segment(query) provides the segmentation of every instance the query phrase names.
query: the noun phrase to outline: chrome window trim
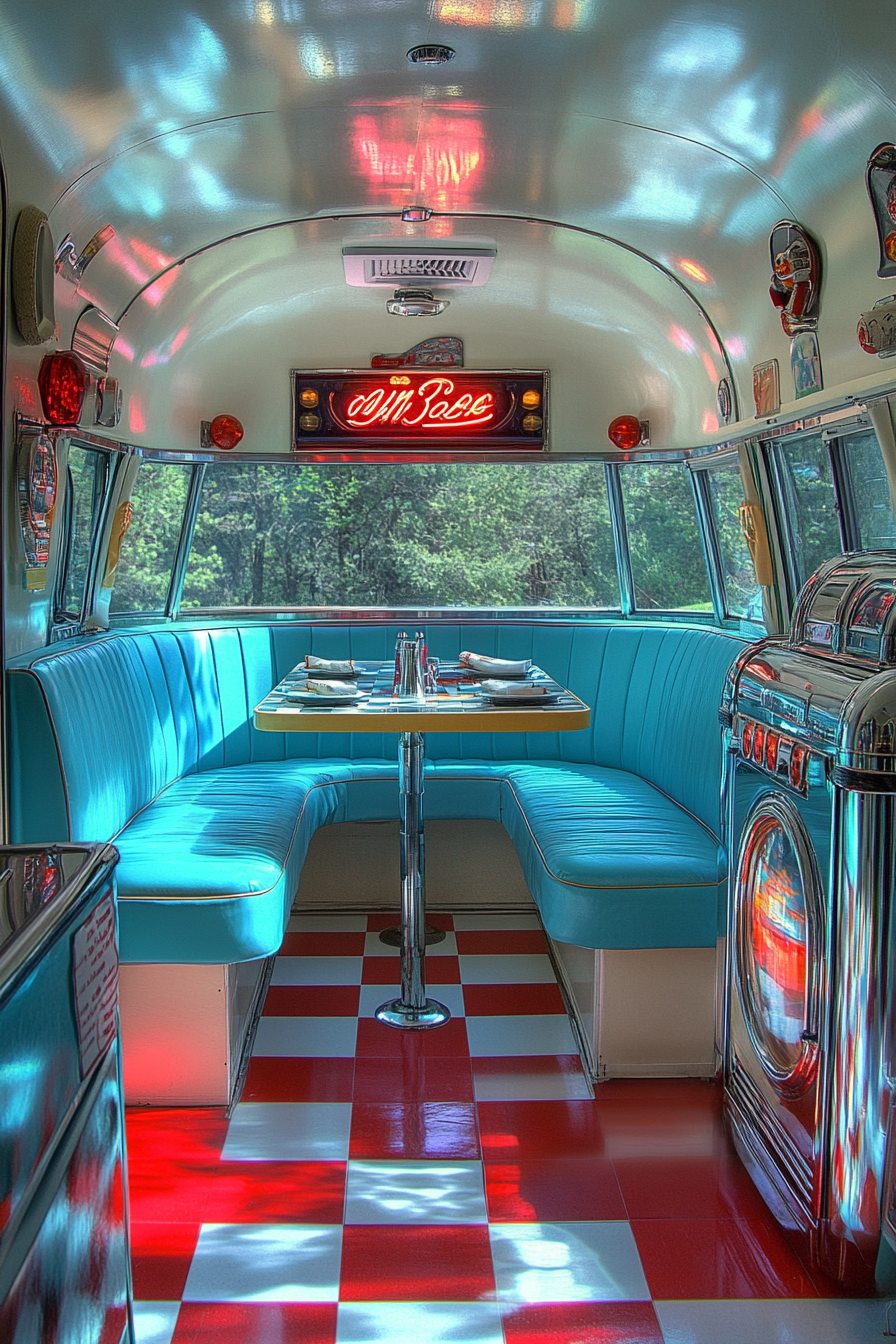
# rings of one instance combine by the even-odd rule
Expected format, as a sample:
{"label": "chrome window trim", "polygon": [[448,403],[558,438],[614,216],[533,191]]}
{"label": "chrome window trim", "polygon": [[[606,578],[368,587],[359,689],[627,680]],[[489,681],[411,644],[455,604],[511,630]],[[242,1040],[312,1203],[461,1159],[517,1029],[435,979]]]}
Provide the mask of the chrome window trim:
{"label": "chrome window trim", "polygon": [[727,592],[724,567],[710,494],[709,469],[689,473],[696,513],[701,544],[708,575],[714,617],[717,624],[721,624],[728,615]]}
{"label": "chrome window trim", "polygon": [[190,552],[201,500],[202,486],[206,472],[206,463],[194,463],[192,469],[171,572],[164,610],[165,617],[170,620],[176,620],[179,612]]}
{"label": "chrome window trim", "polygon": [[617,566],[617,574],[620,596],[620,611],[623,618],[630,617],[636,609],[634,581],[625,515],[625,511],[618,462],[605,462],[605,471],[607,494]]}

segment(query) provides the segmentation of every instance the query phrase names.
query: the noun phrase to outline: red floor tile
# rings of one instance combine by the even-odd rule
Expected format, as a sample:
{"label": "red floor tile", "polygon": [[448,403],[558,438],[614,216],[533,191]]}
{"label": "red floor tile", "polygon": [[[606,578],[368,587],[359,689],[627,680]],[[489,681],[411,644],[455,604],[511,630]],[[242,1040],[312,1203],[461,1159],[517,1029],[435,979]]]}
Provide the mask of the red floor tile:
{"label": "red floor tile", "polygon": [[386,1025],[373,1018],[360,1018],[358,1024],[356,1058],[377,1057],[407,1058],[462,1057],[468,1054],[468,1046],[465,1019],[453,1018],[444,1025],[436,1029],[410,1032]]}
{"label": "red floor tile", "polygon": [[337,1311],[337,1304],[225,1303],[190,1303],[181,1304],[171,1344],[207,1344],[211,1340],[219,1344],[335,1344]]}
{"label": "red floor tile", "polygon": [[467,1016],[485,1016],[563,1014],[566,1010],[559,988],[555,983],[532,983],[534,984],[464,985],[464,1003]]}
{"label": "red floor tile", "polygon": [[670,1218],[764,1218],[767,1210],[762,1198],[734,1151],[701,1157],[674,1153],[674,1144],[670,1143],[671,1154],[667,1157],[613,1158],[628,1217],[637,1219]]}
{"label": "red floor tile", "polygon": [[484,1158],[488,1161],[503,1162],[534,1158],[603,1155],[603,1138],[597,1109],[590,1100],[569,1101],[495,1102],[479,1103],[480,1135]]}
{"label": "red floor tile", "polygon": [[680,1220],[664,1219],[631,1222],[651,1296],[655,1299],[801,1298],[818,1296],[812,1282],[770,1215],[765,1219]]}
{"label": "red floor tile", "polygon": [[663,1344],[663,1336],[652,1304],[645,1302],[597,1302],[568,1304],[538,1304],[509,1310],[503,1317],[506,1344]]}
{"label": "red floor tile", "polygon": [[126,1112],[127,1146],[130,1166],[145,1157],[150,1167],[164,1160],[196,1166],[213,1164],[218,1161],[226,1136],[228,1124],[224,1108],[163,1108],[131,1107]]}
{"label": "red floor tile", "polygon": [[350,1058],[330,1058],[257,1056],[250,1060],[241,1100],[245,1102],[351,1102],[355,1061]]}
{"label": "red floor tile", "polygon": [[539,930],[495,930],[493,931],[457,931],[456,938],[458,953],[472,955],[547,954],[548,946],[544,934]]}
{"label": "red floor tile", "polygon": [[304,1162],[266,1161],[262,1162],[222,1162],[209,1178],[202,1221],[210,1223],[314,1223],[341,1224],[343,1216],[346,1165],[336,1161]]}
{"label": "red floor tile", "polygon": [[130,1215],[135,1221],[149,1223],[204,1221],[207,1196],[214,1169],[206,1166],[192,1167],[187,1164],[176,1165],[161,1161],[154,1168],[141,1161],[129,1166],[128,1179],[130,1202]]}
{"label": "red floor tile", "polygon": [[472,1103],[414,1103],[372,1104],[355,1101],[353,1108],[349,1157],[378,1159],[395,1158],[420,1159],[478,1159],[480,1155],[476,1109]]}
{"label": "red floor tile", "polygon": [[364,951],[365,932],[287,932],[279,950],[280,956],[362,956]]}
{"label": "red floor tile", "polygon": [[[397,908],[393,911],[372,913],[368,915],[368,932],[379,932],[387,928],[398,927],[400,919],[400,912]],[[449,913],[426,911],[426,922],[433,927],[449,932],[454,930],[453,915]]]}
{"label": "red floor tile", "polygon": [[358,1059],[355,1065],[354,1088],[354,1102],[472,1102],[474,1097],[471,1065],[468,1057],[450,1058],[426,1058],[410,1054],[405,1057],[374,1057]]}
{"label": "red floor tile", "polygon": [[357,1016],[359,1007],[360,986],[272,986],[268,989],[263,1011],[263,1016]]}
{"label": "red floor tile", "polygon": [[[362,983],[395,985],[400,975],[398,956],[368,956],[364,958],[362,972]],[[426,961],[425,977],[427,986],[441,984],[461,984],[458,957],[451,955],[429,957]]]}
{"label": "red floor tile", "polygon": [[175,1301],[182,1297],[201,1224],[172,1222],[142,1223],[132,1220],[130,1228],[134,1297],[140,1300]]}
{"label": "red floor tile", "polygon": [[451,1226],[348,1226],[344,1228],[340,1301],[475,1301],[494,1294],[495,1286],[487,1227],[479,1225]]}
{"label": "red floor tile", "polygon": [[713,1079],[614,1079],[602,1082],[596,1090],[596,1099],[600,1106],[612,1109],[630,1107],[642,1113],[661,1116],[678,1110],[697,1111],[722,1117],[722,1085]]}
{"label": "red floor tile", "polygon": [[612,1163],[606,1158],[556,1158],[528,1159],[517,1162],[485,1163],[485,1179],[489,1221],[494,1222],[553,1222],[623,1220],[626,1215]]}

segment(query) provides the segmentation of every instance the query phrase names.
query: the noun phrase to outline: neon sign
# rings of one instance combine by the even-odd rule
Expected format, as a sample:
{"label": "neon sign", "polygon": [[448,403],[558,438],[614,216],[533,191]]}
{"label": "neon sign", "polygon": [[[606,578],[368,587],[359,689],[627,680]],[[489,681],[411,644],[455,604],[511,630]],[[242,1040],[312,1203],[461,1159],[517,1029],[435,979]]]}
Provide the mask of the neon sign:
{"label": "neon sign", "polygon": [[543,451],[546,440],[546,376],[543,371],[503,373],[453,369],[408,369],[397,371],[294,372],[294,450],[301,452],[337,452],[357,456],[357,449],[375,449],[378,456],[394,448],[403,458],[412,451],[424,458],[434,452],[468,450]]}

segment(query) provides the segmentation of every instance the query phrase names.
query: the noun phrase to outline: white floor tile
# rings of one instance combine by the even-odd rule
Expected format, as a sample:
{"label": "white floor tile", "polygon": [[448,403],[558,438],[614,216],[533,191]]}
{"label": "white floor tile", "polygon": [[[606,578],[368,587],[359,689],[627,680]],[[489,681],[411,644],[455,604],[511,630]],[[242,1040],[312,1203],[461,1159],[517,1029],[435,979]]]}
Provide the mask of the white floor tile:
{"label": "white floor tile", "polygon": [[338,1310],[336,1344],[425,1344],[504,1344],[499,1306],[495,1303],[433,1302],[366,1302],[362,1303],[341,1303]]}
{"label": "white floor tile", "polygon": [[134,1301],[134,1324],[136,1335],[135,1344],[170,1344],[176,1323],[180,1305],[180,1301]]}
{"label": "white floor tile", "polygon": [[351,1121],[351,1103],[241,1103],[234,1107],[222,1153],[222,1161],[342,1161],[347,1159]]}
{"label": "white floor tile", "polygon": [[293,913],[290,917],[287,928],[288,932],[367,932],[368,918],[366,914],[347,915],[329,914],[316,914],[312,915]]}
{"label": "white floor tile", "polygon": [[330,1226],[245,1224],[207,1224],[202,1226],[184,1292],[184,1301],[253,1302],[337,1302],[341,1256],[342,1228]]}
{"label": "white floor tile", "polygon": [[[666,1344],[717,1344],[721,1341],[752,1341],[756,1344],[880,1344],[885,1337],[887,1302],[877,1299],[809,1299],[779,1300],[744,1300],[656,1302],[655,1306]],[[890,1327],[896,1330],[896,1319]],[[896,1308],[890,1316],[896,1318]]]}
{"label": "white floor tile", "polygon": [[[397,959],[400,954],[400,948],[383,943],[380,939],[379,932],[371,932],[366,935],[364,954],[368,956],[381,956],[394,955]],[[444,941],[426,946],[426,954],[427,958],[435,956],[457,955],[456,935],[452,932],[447,932]]]}
{"label": "white floor tile", "polygon": [[356,985],[361,983],[362,956],[310,956],[306,957],[278,956],[275,961],[271,984],[280,986],[315,985],[329,986],[342,985]]}
{"label": "white floor tile", "polygon": [[[396,982],[394,986],[374,985],[362,985],[360,997],[359,1017],[371,1017],[381,1004],[400,996],[400,985]],[[464,1007],[462,986],[457,984],[427,985],[427,995],[446,1006],[453,1017],[464,1017]]]}
{"label": "white floor tile", "polygon": [[477,1076],[474,1069],[474,1093],[477,1102],[490,1101],[522,1101],[592,1099],[593,1093],[583,1073],[566,1073],[532,1074],[524,1072]]}
{"label": "white floor tile", "polygon": [[510,954],[506,955],[461,955],[459,959],[462,983],[471,984],[537,983],[556,981],[550,958],[544,954]]}
{"label": "white floor tile", "polygon": [[481,1017],[468,1017],[467,1029],[471,1057],[516,1056],[532,1056],[566,1054],[578,1054],[578,1048],[568,1018],[562,1014]]}
{"label": "white floor tile", "polygon": [[610,1222],[492,1224],[489,1228],[499,1301],[525,1303],[649,1300],[650,1296],[629,1222]]}
{"label": "white floor tile", "polygon": [[488,913],[454,914],[453,919],[455,931],[540,930],[542,926],[536,913],[502,913]]}
{"label": "white floor tile", "polygon": [[254,1056],[352,1057],[355,1052],[357,1021],[355,1017],[268,1017],[262,1016],[259,1020],[252,1052]]}
{"label": "white floor tile", "polygon": [[353,1160],[348,1165],[344,1222],[348,1224],[483,1224],[487,1222],[482,1165],[479,1161],[413,1161],[397,1160],[369,1161]]}

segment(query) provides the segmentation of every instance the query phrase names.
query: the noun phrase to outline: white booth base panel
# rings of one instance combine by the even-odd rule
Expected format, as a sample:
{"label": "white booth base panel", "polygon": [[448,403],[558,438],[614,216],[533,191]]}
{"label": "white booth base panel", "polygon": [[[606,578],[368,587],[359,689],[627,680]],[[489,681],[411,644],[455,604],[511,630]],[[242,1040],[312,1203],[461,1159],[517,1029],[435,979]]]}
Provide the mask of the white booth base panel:
{"label": "white booth base panel", "polygon": [[716,975],[716,948],[695,948],[614,950],[585,948],[550,940],[569,1002],[578,1021],[583,1055],[595,1081],[613,1078],[662,1077],[712,1077],[716,1071],[715,1032]]}
{"label": "white booth base panel", "polygon": [[169,964],[127,964],[120,966],[120,1008],[125,1102],[130,1105],[184,1106],[227,1105],[231,1101],[238,1077],[244,1047],[269,959],[225,965]]}

